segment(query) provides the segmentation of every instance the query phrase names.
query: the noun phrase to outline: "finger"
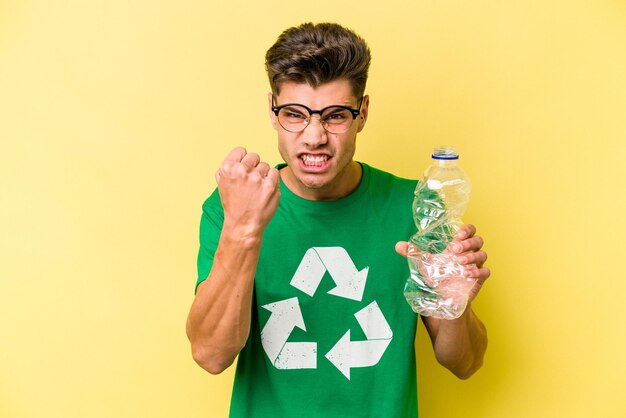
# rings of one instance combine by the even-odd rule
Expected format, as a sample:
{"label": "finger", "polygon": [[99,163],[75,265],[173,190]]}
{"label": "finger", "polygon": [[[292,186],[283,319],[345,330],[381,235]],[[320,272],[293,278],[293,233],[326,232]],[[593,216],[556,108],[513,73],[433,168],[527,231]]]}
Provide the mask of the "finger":
{"label": "finger", "polygon": [[477,268],[475,269],[469,269],[465,270],[465,275],[466,277],[478,279],[479,281],[484,282],[491,274],[491,272],[489,268]]}
{"label": "finger", "polygon": [[473,237],[465,239],[461,241],[454,241],[449,244],[451,250],[455,253],[459,254],[470,251],[472,252],[479,251],[483,245],[483,241],[482,237],[478,236],[473,236]]}
{"label": "finger", "polygon": [[461,227],[457,234],[455,238],[459,240],[463,240],[474,236],[476,232],[476,227],[472,224],[466,224]]}
{"label": "finger", "polygon": [[267,175],[270,169],[270,166],[266,163],[264,162],[260,162],[256,167],[257,171],[262,175],[262,177],[268,176]]}
{"label": "finger", "polygon": [[478,251],[476,252],[472,252],[464,254],[458,257],[458,262],[463,265],[472,264],[477,265],[480,269],[487,259],[487,254],[483,251]]}
{"label": "finger", "polygon": [[408,242],[400,241],[395,244],[395,251],[400,255],[404,257],[407,257],[408,247]]}
{"label": "finger", "polygon": [[259,163],[260,162],[260,158],[258,154],[254,153],[248,153],[242,158],[241,163],[246,165],[251,168],[252,168],[256,167]]}
{"label": "finger", "polygon": [[271,196],[269,203],[270,206],[276,207],[278,206],[281,194],[280,190],[280,186],[279,182],[280,176],[279,170],[275,168],[269,168],[267,174],[262,182],[265,187],[270,187],[272,191]]}
{"label": "finger", "polygon": [[270,204],[272,207],[276,207],[278,206],[281,194],[279,188],[276,188],[273,193],[270,200]]}
{"label": "finger", "polygon": [[266,176],[268,180],[277,185],[278,185],[280,176],[278,169],[274,168],[270,168]]}
{"label": "finger", "polygon": [[228,154],[224,161],[224,162],[228,161],[237,163],[241,161],[247,153],[246,149],[242,147],[236,147]]}

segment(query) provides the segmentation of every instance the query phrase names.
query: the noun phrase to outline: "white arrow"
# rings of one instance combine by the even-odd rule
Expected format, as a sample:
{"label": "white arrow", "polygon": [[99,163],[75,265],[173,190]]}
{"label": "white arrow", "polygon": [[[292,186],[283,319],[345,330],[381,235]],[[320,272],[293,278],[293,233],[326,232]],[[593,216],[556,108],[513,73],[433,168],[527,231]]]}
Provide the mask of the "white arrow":
{"label": "white arrow", "polygon": [[291,343],[286,343],[295,326],[306,331],[304,322],[297,297],[296,297],[261,306],[270,311],[271,315],[261,332],[261,339],[264,350],[273,364],[280,369],[291,369],[316,368],[317,344],[309,342]]}
{"label": "white arrow", "polygon": [[365,335],[368,340],[377,339],[390,339],[393,337],[393,333],[382,313],[376,301],[373,301],[367,306],[354,314]]}
{"label": "white arrow", "polygon": [[315,369],[317,366],[317,344],[314,342],[288,342],[284,346],[274,364],[277,369]]}
{"label": "white arrow", "polygon": [[341,247],[315,247],[307,250],[290,283],[293,286],[310,296],[313,296],[319,285],[326,271],[328,271],[337,286],[327,293],[337,296],[358,301],[361,301],[365,286],[369,268],[367,267],[360,271],[356,267],[345,249]]}
{"label": "white arrow", "polygon": [[350,329],[346,332],[330,351],[326,354],[326,358],[350,381],[350,369],[357,367],[367,367],[375,365],[379,362],[386,349],[393,337],[393,333],[378,306],[376,300],[355,314],[359,324],[365,333],[367,340],[363,341],[350,341]]}

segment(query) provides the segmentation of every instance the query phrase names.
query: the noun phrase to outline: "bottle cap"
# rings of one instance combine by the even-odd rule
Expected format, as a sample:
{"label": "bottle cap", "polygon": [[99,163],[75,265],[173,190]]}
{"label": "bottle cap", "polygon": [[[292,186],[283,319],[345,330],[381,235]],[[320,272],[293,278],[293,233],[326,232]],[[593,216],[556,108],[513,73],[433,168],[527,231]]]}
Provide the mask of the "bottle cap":
{"label": "bottle cap", "polygon": [[435,147],[433,151],[432,158],[438,160],[455,160],[459,159],[459,155],[455,148],[451,147],[439,146],[441,147]]}

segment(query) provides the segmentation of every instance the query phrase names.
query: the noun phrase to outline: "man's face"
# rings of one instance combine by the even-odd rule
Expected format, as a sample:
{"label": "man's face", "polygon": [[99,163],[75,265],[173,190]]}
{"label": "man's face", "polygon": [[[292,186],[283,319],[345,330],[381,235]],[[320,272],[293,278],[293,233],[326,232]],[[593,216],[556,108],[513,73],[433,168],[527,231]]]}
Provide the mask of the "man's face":
{"label": "man's face", "polygon": [[[309,124],[302,132],[294,133],[286,131],[279,123],[275,114],[270,110],[270,116],[274,127],[278,133],[279,152],[288,166],[281,171],[281,176],[286,185],[299,196],[313,200],[332,200],[340,198],[350,193],[358,186],[361,176],[360,166],[353,161],[356,145],[356,136],[363,128],[367,118],[369,99],[366,95],[361,106],[361,113],[346,132],[337,134],[327,132],[322,125],[318,114],[313,115]],[[274,104],[279,105],[291,103],[302,104],[313,110],[319,110],[332,105],[340,105],[358,108],[360,98],[354,97],[348,80],[342,79],[323,84],[315,88],[305,83],[283,82],[280,87],[280,93],[274,97]],[[272,95],[269,94],[269,106],[272,107]]]}

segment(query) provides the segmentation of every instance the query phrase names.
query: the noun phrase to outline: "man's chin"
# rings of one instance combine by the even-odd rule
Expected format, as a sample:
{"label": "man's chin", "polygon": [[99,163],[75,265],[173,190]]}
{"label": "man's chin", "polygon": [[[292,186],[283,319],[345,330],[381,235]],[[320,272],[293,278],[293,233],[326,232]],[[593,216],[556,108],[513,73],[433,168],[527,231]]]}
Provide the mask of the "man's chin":
{"label": "man's chin", "polygon": [[304,187],[308,189],[315,190],[319,190],[324,188],[328,183],[322,176],[314,174],[314,175],[309,174],[305,174],[297,178],[298,182]]}

